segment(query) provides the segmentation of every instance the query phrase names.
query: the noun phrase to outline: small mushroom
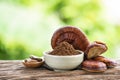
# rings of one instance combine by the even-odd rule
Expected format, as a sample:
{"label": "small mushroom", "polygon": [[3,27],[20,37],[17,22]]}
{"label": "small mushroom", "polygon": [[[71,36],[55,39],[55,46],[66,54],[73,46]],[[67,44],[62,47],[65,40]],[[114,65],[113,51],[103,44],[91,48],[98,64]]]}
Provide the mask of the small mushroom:
{"label": "small mushroom", "polygon": [[33,56],[29,57],[31,58],[25,60],[21,63],[25,64],[23,65],[30,68],[36,68],[42,66],[44,62],[41,58],[37,58]]}
{"label": "small mushroom", "polygon": [[106,51],[107,51],[107,47],[105,43],[97,41],[94,41],[93,43],[88,46],[85,52],[85,55],[87,59],[90,59],[96,57],[100,55]]}
{"label": "small mushroom", "polygon": [[107,67],[105,63],[99,61],[91,60],[86,60],[84,61],[83,61],[82,65],[82,69],[90,72],[103,72],[107,70]]}
{"label": "small mushroom", "polygon": [[117,63],[114,61],[110,59],[106,58],[102,56],[98,56],[92,59],[94,60],[103,62],[108,66],[106,67],[111,68],[117,66]]}
{"label": "small mushroom", "polygon": [[36,56],[32,55],[28,58],[35,60],[40,61],[38,62],[42,61],[42,59]]}

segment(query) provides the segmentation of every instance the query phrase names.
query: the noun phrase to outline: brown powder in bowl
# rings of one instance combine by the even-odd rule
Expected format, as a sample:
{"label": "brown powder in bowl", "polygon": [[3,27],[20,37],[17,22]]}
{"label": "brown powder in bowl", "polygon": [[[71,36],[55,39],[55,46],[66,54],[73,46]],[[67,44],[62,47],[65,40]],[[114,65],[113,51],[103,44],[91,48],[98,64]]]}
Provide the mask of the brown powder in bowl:
{"label": "brown powder in bowl", "polygon": [[62,42],[57,46],[56,46],[52,52],[48,54],[63,56],[70,55],[75,55],[80,54],[79,51],[74,49],[72,45],[67,42]]}

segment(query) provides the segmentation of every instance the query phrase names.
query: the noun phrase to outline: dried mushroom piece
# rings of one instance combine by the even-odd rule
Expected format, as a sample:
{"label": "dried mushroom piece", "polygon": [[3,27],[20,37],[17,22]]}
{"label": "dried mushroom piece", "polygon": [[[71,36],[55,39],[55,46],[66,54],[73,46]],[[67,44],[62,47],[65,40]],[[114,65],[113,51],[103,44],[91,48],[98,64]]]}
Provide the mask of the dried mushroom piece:
{"label": "dried mushroom piece", "polygon": [[111,68],[117,66],[117,63],[114,61],[110,59],[106,58],[102,56],[98,56],[92,59],[94,60],[103,62],[108,66],[106,67]]}
{"label": "dried mushroom piece", "polygon": [[82,65],[82,69],[90,72],[103,72],[107,70],[107,67],[105,63],[99,61],[91,60],[86,60],[84,61],[83,61]]}
{"label": "dried mushroom piece", "polygon": [[41,66],[45,63],[44,62],[41,58],[37,58],[33,56],[29,57],[31,58],[25,60],[22,62],[24,66],[31,68],[36,68]]}
{"label": "dried mushroom piece", "polygon": [[71,26],[65,26],[67,27],[63,27],[59,29],[55,32],[54,33],[51,40],[51,44],[53,49],[57,46],[62,42],[65,41],[72,45],[73,45],[74,48],[78,50],[80,50],[84,52],[90,43],[87,38],[85,34],[79,29],[75,27]]}
{"label": "dried mushroom piece", "polygon": [[36,56],[32,55],[28,58],[35,60],[40,61],[38,62],[42,61],[42,59]]}
{"label": "dried mushroom piece", "polygon": [[88,46],[85,52],[85,55],[87,59],[90,59],[96,57],[100,55],[106,51],[107,51],[107,47],[105,43],[100,42],[96,41],[93,42],[93,43]]}

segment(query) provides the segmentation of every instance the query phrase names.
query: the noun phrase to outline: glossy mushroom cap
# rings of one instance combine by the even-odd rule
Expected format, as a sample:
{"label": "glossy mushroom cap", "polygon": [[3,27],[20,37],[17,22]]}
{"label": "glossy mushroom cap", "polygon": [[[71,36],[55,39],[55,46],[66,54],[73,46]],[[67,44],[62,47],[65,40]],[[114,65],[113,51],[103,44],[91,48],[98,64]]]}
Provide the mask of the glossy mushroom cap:
{"label": "glossy mushroom cap", "polygon": [[51,44],[53,49],[62,42],[65,41],[71,44],[71,46],[72,44],[74,48],[78,50],[80,50],[84,52],[90,43],[87,38],[85,34],[79,29],[75,27],[71,26],[65,26],[67,27],[63,27],[55,31],[53,35],[51,40]]}
{"label": "glossy mushroom cap", "polygon": [[92,59],[94,60],[103,62],[108,66],[106,67],[111,68],[117,66],[117,63],[114,61],[110,59],[106,58],[102,56],[98,56]]}
{"label": "glossy mushroom cap", "polygon": [[82,65],[82,69],[90,72],[103,72],[107,70],[107,67],[105,63],[99,61],[91,60],[86,60],[84,61],[83,61]]}

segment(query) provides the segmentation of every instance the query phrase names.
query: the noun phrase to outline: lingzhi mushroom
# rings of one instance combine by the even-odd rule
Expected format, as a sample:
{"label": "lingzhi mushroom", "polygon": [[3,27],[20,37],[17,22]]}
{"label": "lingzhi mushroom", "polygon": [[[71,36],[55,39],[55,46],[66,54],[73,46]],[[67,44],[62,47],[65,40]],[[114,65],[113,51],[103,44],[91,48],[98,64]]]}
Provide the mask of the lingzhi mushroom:
{"label": "lingzhi mushroom", "polygon": [[79,29],[73,26],[67,26],[63,27],[54,32],[54,33],[51,40],[51,45],[53,49],[62,42],[65,41],[72,45],[75,49],[83,51],[85,54],[83,63],[80,65],[82,65],[82,69],[87,71],[94,72],[103,72],[107,70],[109,68],[114,67],[118,64],[116,62],[102,56],[99,56],[102,54],[107,51],[108,48],[106,44],[102,42],[98,41],[95,41],[92,43],[89,41],[84,32],[83,32]]}

